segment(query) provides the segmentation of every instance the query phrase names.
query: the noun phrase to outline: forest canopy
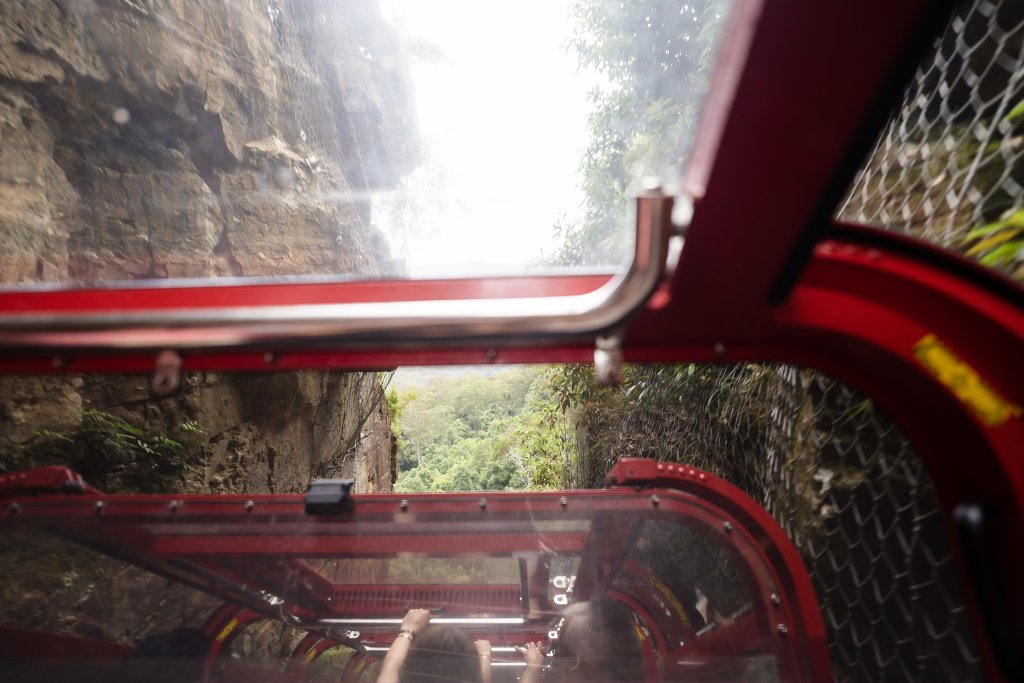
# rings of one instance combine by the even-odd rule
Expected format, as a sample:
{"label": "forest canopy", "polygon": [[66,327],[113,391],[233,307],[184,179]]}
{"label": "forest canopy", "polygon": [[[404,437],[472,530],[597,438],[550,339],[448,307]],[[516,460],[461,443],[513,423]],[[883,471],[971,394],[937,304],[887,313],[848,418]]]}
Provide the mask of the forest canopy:
{"label": "forest canopy", "polygon": [[[590,92],[592,107],[587,123],[590,142],[580,162],[579,172],[584,193],[584,216],[579,223],[553,225],[560,247],[550,262],[563,266],[621,263],[631,254],[626,205],[644,177],[655,175],[668,183],[679,179],[708,82],[714,50],[724,22],[727,3],[722,0],[693,0],[683,3],[660,0],[580,0],[572,8],[573,31],[565,47],[578,58],[579,67],[601,74],[603,84]],[[399,474],[396,491],[446,491],[493,490],[593,485],[603,473],[595,471],[612,455],[607,452],[615,423],[623,420],[633,398],[660,380],[669,394],[680,373],[631,373],[637,380],[620,391],[598,389],[587,367],[519,368],[485,375],[468,373],[436,380],[415,390],[389,392],[389,405],[399,442]]]}
{"label": "forest canopy", "polygon": [[412,388],[404,388],[401,372],[388,394],[394,428],[398,439],[399,476],[394,489],[401,492],[495,490],[556,487],[562,484],[556,464],[565,459],[569,442],[564,420],[551,393],[550,378],[558,370],[544,366],[505,369],[485,374],[469,369],[448,375],[431,376]]}

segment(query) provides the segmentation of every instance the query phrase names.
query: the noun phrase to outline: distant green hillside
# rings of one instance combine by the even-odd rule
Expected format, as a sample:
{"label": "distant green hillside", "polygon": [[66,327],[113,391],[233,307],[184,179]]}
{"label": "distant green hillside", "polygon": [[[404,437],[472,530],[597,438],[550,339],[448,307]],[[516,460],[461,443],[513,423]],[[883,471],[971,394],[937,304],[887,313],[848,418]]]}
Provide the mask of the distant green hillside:
{"label": "distant green hillside", "polygon": [[555,464],[565,459],[569,438],[563,419],[547,390],[549,367],[535,366],[501,369],[487,368],[485,372],[462,369],[422,370],[412,375],[400,370],[388,397],[394,427],[399,440],[399,476],[394,489],[399,492],[497,490],[554,487],[560,483]]}

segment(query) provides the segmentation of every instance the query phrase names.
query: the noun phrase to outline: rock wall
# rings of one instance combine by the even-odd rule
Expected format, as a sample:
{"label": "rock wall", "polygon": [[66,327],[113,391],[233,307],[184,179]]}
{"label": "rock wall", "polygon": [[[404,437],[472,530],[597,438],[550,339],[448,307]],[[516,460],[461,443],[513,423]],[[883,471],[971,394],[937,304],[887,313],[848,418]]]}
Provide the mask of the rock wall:
{"label": "rock wall", "polygon": [[[146,279],[335,274],[378,275],[395,269],[385,239],[373,226],[366,191],[394,186],[419,160],[411,90],[396,36],[373,2],[321,0],[231,0],[203,3],[186,0],[7,0],[0,4],[0,244],[0,284],[92,283]],[[355,476],[358,491],[391,490],[394,452],[382,392],[374,375],[311,372],[262,376],[190,376],[179,396],[159,402],[148,394],[145,378],[0,378],[0,447],[17,448],[40,430],[72,428],[85,408],[100,407],[155,431],[194,421],[203,431],[202,454],[182,486],[188,490],[241,491],[300,491],[312,476]]]}

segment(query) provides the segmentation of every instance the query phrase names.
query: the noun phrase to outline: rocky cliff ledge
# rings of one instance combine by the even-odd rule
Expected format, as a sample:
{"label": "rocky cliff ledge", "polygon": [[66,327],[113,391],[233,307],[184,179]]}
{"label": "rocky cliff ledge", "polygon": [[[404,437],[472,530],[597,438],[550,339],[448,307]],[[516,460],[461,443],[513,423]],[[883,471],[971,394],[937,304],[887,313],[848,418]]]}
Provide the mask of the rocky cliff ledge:
{"label": "rocky cliff ledge", "polygon": [[[375,3],[338,0],[238,0],[204,3],[187,0],[10,0],[0,3],[0,281],[5,284],[62,283],[81,284],[145,279],[352,274],[372,276],[394,269],[385,239],[373,226],[366,192],[392,186],[419,161],[411,89],[396,37]],[[175,399],[155,401],[139,378],[0,379],[0,446],[17,447],[39,430],[68,428],[89,408],[107,409],[154,430],[193,420],[207,435],[200,475],[182,485],[217,490],[300,490],[312,475],[355,475],[359,491],[390,490],[393,452],[379,384],[373,375],[312,372],[261,377],[192,376]]]}

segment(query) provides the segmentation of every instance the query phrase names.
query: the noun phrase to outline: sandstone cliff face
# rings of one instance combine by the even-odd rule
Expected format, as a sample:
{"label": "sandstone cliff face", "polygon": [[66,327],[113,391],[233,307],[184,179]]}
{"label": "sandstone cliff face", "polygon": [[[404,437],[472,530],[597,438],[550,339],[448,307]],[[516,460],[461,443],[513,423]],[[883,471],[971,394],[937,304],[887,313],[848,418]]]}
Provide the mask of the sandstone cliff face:
{"label": "sandstone cliff face", "polygon": [[[144,279],[336,274],[379,275],[393,269],[385,239],[372,225],[366,191],[393,185],[417,163],[417,144],[410,90],[395,36],[374,3],[325,0],[237,0],[203,3],[186,0],[12,0],[0,3],[0,244],[0,284],[91,283]],[[24,443],[39,429],[67,429],[87,407],[106,408],[157,431],[193,419],[204,431],[203,457],[185,488],[221,491],[300,491],[312,476],[356,476],[358,491],[390,490],[393,452],[382,392],[374,375],[312,372],[265,377],[204,375],[189,378],[179,396],[158,402],[148,394],[145,378],[0,379],[0,446]]]}

